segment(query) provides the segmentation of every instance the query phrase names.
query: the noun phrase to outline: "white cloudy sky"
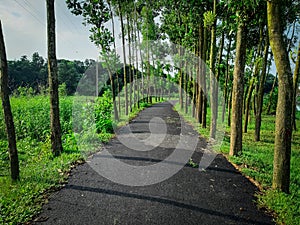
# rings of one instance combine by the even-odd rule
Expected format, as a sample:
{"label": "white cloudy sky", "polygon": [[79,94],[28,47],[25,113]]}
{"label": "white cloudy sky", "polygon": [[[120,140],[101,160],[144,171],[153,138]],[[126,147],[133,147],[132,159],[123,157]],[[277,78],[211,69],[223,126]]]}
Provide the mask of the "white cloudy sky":
{"label": "white cloudy sky", "polygon": [[[31,57],[34,52],[39,52],[45,59],[47,55],[46,22],[46,0],[0,0],[0,17],[2,24],[8,60],[18,59],[23,55]],[[87,58],[91,58],[96,59],[97,55],[97,48],[90,41],[88,28],[82,25],[82,18],[72,15],[68,9],[64,0],[55,0],[56,10],[56,28],[57,34],[56,38],[57,42],[57,58],[74,59],[83,60]]]}

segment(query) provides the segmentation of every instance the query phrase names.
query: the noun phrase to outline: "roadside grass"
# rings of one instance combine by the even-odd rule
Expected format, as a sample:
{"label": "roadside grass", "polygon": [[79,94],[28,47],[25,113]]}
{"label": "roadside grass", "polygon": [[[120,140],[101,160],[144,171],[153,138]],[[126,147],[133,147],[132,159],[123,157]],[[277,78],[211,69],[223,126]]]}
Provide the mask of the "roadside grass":
{"label": "roadside grass", "polygon": [[72,97],[62,97],[60,102],[61,114],[61,122],[63,134],[63,143],[64,151],[59,157],[53,158],[51,151],[50,144],[49,99],[45,96],[36,96],[34,97],[11,97],[11,103],[16,131],[18,152],[20,167],[20,181],[12,182],[10,178],[9,163],[8,146],[6,138],[2,107],[0,111],[0,172],[0,224],[21,224],[28,220],[41,209],[41,205],[47,192],[58,187],[66,179],[68,171],[75,164],[83,161],[83,157],[76,146],[76,141],[72,132],[72,126],[70,122],[72,110]]}
{"label": "roadside grass", "polygon": [[[9,163],[8,146],[6,138],[5,127],[2,109],[0,105],[0,214],[0,224],[10,224],[8,225],[22,224],[32,219],[41,209],[42,204],[46,201],[48,195],[62,186],[66,181],[69,171],[76,165],[84,162],[87,156],[100,149],[99,146],[92,146],[96,138],[98,143],[107,143],[114,135],[107,131],[113,122],[106,119],[111,116],[111,104],[109,96],[105,96],[101,99],[96,100],[101,106],[94,108],[89,108],[98,113],[102,113],[97,122],[100,130],[97,134],[94,130],[86,132],[92,122],[88,119],[82,119],[83,133],[74,134],[73,130],[72,117],[73,103],[74,97],[68,96],[64,96],[60,97],[60,115],[62,131],[62,137],[64,152],[58,157],[53,157],[51,152],[50,135],[50,109],[48,96],[35,96],[11,97],[11,103],[16,131],[18,152],[20,164],[20,181],[12,182],[10,178]],[[123,126],[136,116],[140,111],[151,105],[142,102],[139,110],[135,106],[127,117],[123,116],[117,126]],[[80,135],[84,135],[80,144],[76,138]],[[85,114],[82,118],[87,118]],[[104,115],[103,112],[109,113]]]}
{"label": "roadside grass", "polygon": [[[299,162],[300,154],[300,131],[293,132],[291,163],[291,175],[290,194],[287,194],[277,191],[271,189],[272,182],[273,166],[274,145],[275,125],[275,116],[271,115],[262,115],[261,138],[261,142],[254,142],[255,117],[252,114],[248,128],[248,132],[243,134],[243,148],[242,152],[239,156],[233,157],[229,157],[230,139],[230,129],[227,125],[223,142],[219,151],[227,157],[229,161],[236,165],[244,175],[248,176],[256,181],[259,185],[261,192],[256,194],[258,207],[265,209],[274,214],[277,224],[296,225],[300,224],[300,166]],[[175,109],[191,124],[196,128],[201,135],[207,139],[209,138],[209,127],[210,111],[208,108],[208,125],[206,129],[202,128],[200,124],[192,117],[190,115],[190,108],[188,114],[181,111],[179,104],[176,104]],[[297,127],[300,128],[300,111],[297,114]]]}

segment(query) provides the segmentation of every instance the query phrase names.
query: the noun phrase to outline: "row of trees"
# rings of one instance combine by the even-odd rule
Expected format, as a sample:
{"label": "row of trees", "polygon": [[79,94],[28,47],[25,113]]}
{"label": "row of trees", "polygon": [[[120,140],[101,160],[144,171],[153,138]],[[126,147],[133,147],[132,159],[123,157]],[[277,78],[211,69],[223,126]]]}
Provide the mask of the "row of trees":
{"label": "row of trees", "polygon": [[[23,56],[17,60],[12,60],[8,61],[8,75],[9,81],[8,85],[11,92],[17,92],[19,87],[23,87],[32,88],[33,93],[43,93],[48,86],[47,60],[46,60],[36,52],[35,52],[29,60],[27,56]],[[57,63],[58,63],[58,80],[59,84],[65,83],[68,95],[74,94],[76,90],[78,82],[82,77],[87,68],[96,61],[89,59],[91,60],[86,59],[84,62],[76,60],[72,61],[63,59],[59,59]]]}
{"label": "row of trees", "polygon": [[[100,58],[107,72],[114,101],[114,116],[117,121],[121,113],[128,115],[133,106],[138,104],[141,98],[151,102],[153,94],[160,96],[164,94],[163,87],[167,85],[153,78],[167,79],[178,83],[179,91],[179,102],[182,109],[188,112],[188,104],[192,105],[191,113],[205,129],[207,126],[207,107],[211,108],[210,138],[215,139],[217,130],[217,121],[225,121],[226,109],[228,117],[227,123],[231,126],[230,155],[242,154],[242,133],[247,131],[248,119],[253,111],[255,118],[255,141],[260,141],[261,116],[267,79],[273,82],[270,95],[273,95],[278,76],[278,101],[276,113],[276,128],[273,187],[288,192],[289,183],[292,123],[295,127],[295,98],[298,85],[299,67],[299,53],[293,57],[296,65],[293,76],[289,58],[293,51],[299,52],[296,28],[299,20],[299,2],[292,0],[285,1],[279,0],[266,1],[262,0],[232,1],[203,0],[199,1],[188,1],[162,0],[158,1],[112,0],[65,0],[72,13],[83,18],[83,23],[90,27],[90,39],[99,48]],[[48,46],[52,47],[49,51],[48,69],[51,104],[56,107],[51,108],[51,120],[57,119],[52,128],[58,126],[59,115],[57,114],[58,104],[57,88],[55,51],[54,28],[49,28]],[[54,24],[54,0],[47,0],[48,6],[48,27]],[[268,72],[274,56],[278,75],[271,78]],[[124,112],[120,106],[121,99],[117,94],[124,88]],[[116,46],[118,31],[122,45],[122,52],[118,53]],[[57,156],[61,150],[57,140],[53,143],[53,151]],[[52,138],[60,139],[58,128]],[[220,107],[219,95],[225,100]],[[122,65],[122,73],[115,69]],[[173,64],[166,60],[171,55]],[[116,27],[116,18],[120,23],[120,27]],[[142,83],[135,83],[140,78]],[[172,71],[175,76],[168,75]],[[221,109],[221,118],[218,116]]]}
{"label": "row of trees", "polygon": [[[66,0],[67,4],[73,14],[83,16],[84,23],[91,26],[91,40],[100,48],[100,55],[109,67],[108,59],[118,59],[115,49],[116,34],[114,23],[116,16],[120,21],[120,30],[123,49],[123,66],[129,65],[139,67],[138,62],[142,59],[141,69],[147,81],[156,71],[162,76],[164,70],[159,70],[167,65],[162,63],[156,51],[157,46],[163,54],[162,46],[167,45],[166,40],[182,47],[176,48],[177,63],[174,67],[177,75],[179,86],[179,101],[182,109],[188,110],[188,97],[192,98],[193,105],[192,114],[203,126],[207,128],[207,106],[211,107],[210,137],[215,139],[219,108],[217,83],[221,82],[224,101],[221,120],[225,119],[225,105],[228,109],[228,123],[231,127],[230,155],[240,154],[242,150],[242,132],[247,132],[248,120],[252,110],[255,116],[255,141],[260,141],[261,114],[263,110],[264,88],[273,57],[276,64],[279,87],[277,107],[273,187],[288,192],[289,188],[289,182],[292,124],[296,125],[295,120],[295,98],[298,85],[299,69],[299,57],[295,57],[296,66],[293,79],[290,63],[289,54],[295,50],[298,39],[295,31],[299,20],[299,2],[291,0],[285,1],[278,0],[274,1],[255,0],[239,1],[218,1],[214,0],[188,1],[163,0],[159,1],[135,1],[131,0],[123,1],[114,0],[108,1],[92,1]],[[203,61],[196,64],[191,69],[186,52],[192,53]],[[128,114],[132,90],[131,87],[125,90],[125,114]],[[132,77],[130,70],[128,74],[124,73],[124,82],[126,87],[127,76]],[[111,20],[111,30],[104,24]],[[137,53],[134,49],[142,49],[144,54]],[[206,61],[209,65],[209,73],[205,67]],[[115,116],[119,113],[114,105]],[[110,75],[112,85],[114,78]],[[151,41],[155,41],[155,45],[151,45]],[[192,71],[189,75],[188,68]]]}

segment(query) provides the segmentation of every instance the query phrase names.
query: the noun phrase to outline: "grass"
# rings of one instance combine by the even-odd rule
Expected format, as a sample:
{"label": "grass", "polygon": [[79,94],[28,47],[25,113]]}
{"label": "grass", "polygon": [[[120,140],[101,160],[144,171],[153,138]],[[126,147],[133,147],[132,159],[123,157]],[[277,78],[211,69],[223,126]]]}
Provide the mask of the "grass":
{"label": "grass", "polygon": [[[11,101],[16,128],[17,138],[17,142],[19,153],[21,176],[21,181],[12,183],[9,176],[9,158],[7,150],[7,143],[5,133],[4,121],[0,119],[0,224],[19,224],[29,220],[41,210],[41,205],[45,200],[51,190],[55,190],[65,182],[68,176],[69,171],[76,163],[80,163],[84,161],[84,155],[79,149],[72,128],[72,97],[62,97],[60,103],[64,151],[59,157],[53,158],[50,150],[49,129],[49,109],[48,98],[44,96],[38,96],[34,97],[13,97]],[[298,160],[300,156],[300,132],[295,132],[293,136],[291,166],[291,194],[288,195],[271,189],[274,142],[274,135],[275,117],[271,116],[263,115],[263,119],[261,135],[261,142],[254,142],[254,118],[250,121],[249,126],[248,133],[243,135],[243,153],[237,157],[229,157],[229,160],[239,166],[242,173],[255,179],[263,189],[262,193],[258,193],[258,198],[257,202],[259,207],[265,208],[276,213],[276,219],[278,224],[294,225],[300,224],[300,168]],[[187,114],[181,113],[198,131],[201,135],[207,138],[209,137],[209,129],[200,127],[196,120]],[[229,151],[229,128],[227,127],[225,136],[220,151],[227,156]],[[122,116],[118,126],[124,125],[137,115],[139,111],[135,107],[128,117]],[[112,134],[103,132],[96,136],[103,142],[107,142],[112,136]],[[141,108],[149,107],[149,104],[143,103]],[[207,125],[209,125],[210,112],[208,108],[208,117]],[[180,112],[179,105],[174,106]],[[0,118],[4,118],[0,109]],[[298,119],[298,127],[300,127],[300,122]]]}
{"label": "grass", "polygon": [[[242,152],[239,156],[233,157],[228,156],[230,145],[230,128],[226,127],[226,133],[220,151],[222,153],[233,163],[238,166],[243,174],[252,178],[258,183],[261,189],[261,193],[257,193],[257,201],[258,207],[266,209],[271,212],[274,213],[277,224],[295,225],[300,225],[300,166],[299,162],[300,154],[300,131],[293,132],[291,164],[291,173],[290,194],[287,194],[277,191],[271,189],[272,182],[273,164],[274,144],[275,122],[275,116],[262,115],[261,142],[254,142],[254,130],[255,126],[254,115],[251,119],[248,128],[248,132],[243,134],[243,147]],[[209,137],[209,128],[204,129],[199,125],[195,119],[181,111],[178,103],[175,108],[185,119],[195,127],[202,136],[208,139]],[[300,128],[300,112],[298,112],[297,119],[297,127]],[[208,118],[210,118],[210,111],[208,108]]]}
{"label": "grass", "polygon": [[[79,163],[84,162],[86,156],[99,149],[99,146],[91,146],[90,140],[98,139],[97,143],[108,142],[114,134],[101,131],[98,135],[87,132],[82,143],[78,144],[75,137],[83,134],[73,134],[72,117],[72,108],[74,97],[60,97],[60,104],[61,125],[63,134],[62,138],[64,151],[59,157],[53,157],[51,151],[50,138],[49,105],[49,101],[47,96],[35,96],[33,97],[12,97],[11,102],[17,137],[17,143],[20,165],[20,181],[16,182],[12,182],[10,177],[9,164],[8,145],[6,140],[5,127],[2,109],[0,105],[0,196],[0,224],[21,224],[33,218],[41,209],[42,203],[46,202],[46,198],[51,191],[56,190],[66,181],[70,169]],[[121,126],[125,124],[137,115],[139,111],[151,104],[141,103],[141,109],[134,108],[128,117],[123,116],[117,126]],[[90,126],[90,121],[83,120],[83,126]],[[104,107],[111,107],[107,100],[103,99],[105,103]],[[107,125],[107,121],[105,121],[99,124]],[[108,108],[103,108],[100,110],[105,110]],[[88,152],[83,152],[86,148]]]}

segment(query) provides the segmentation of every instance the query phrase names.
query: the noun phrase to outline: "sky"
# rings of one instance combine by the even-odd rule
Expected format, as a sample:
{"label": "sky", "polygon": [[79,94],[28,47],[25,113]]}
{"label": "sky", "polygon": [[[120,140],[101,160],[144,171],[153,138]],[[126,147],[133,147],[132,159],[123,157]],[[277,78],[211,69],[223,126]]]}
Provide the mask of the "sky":
{"label": "sky", "polygon": [[[46,0],[0,0],[0,16],[5,43],[7,56],[8,60],[12,60],[19,59],[21,56],[26,55],[30,58],[34,52],[38,52],[42,57],[46,58],[47,54],[47,41],[46,4]],[[82,24],[83,18],[72,14],[67,7],[65,0],[55,0],[56,26],[56,37],[57,59],[64,59],[75,60],[96,59],[97,55],[97,49],[89,39],[89,29]]]}

